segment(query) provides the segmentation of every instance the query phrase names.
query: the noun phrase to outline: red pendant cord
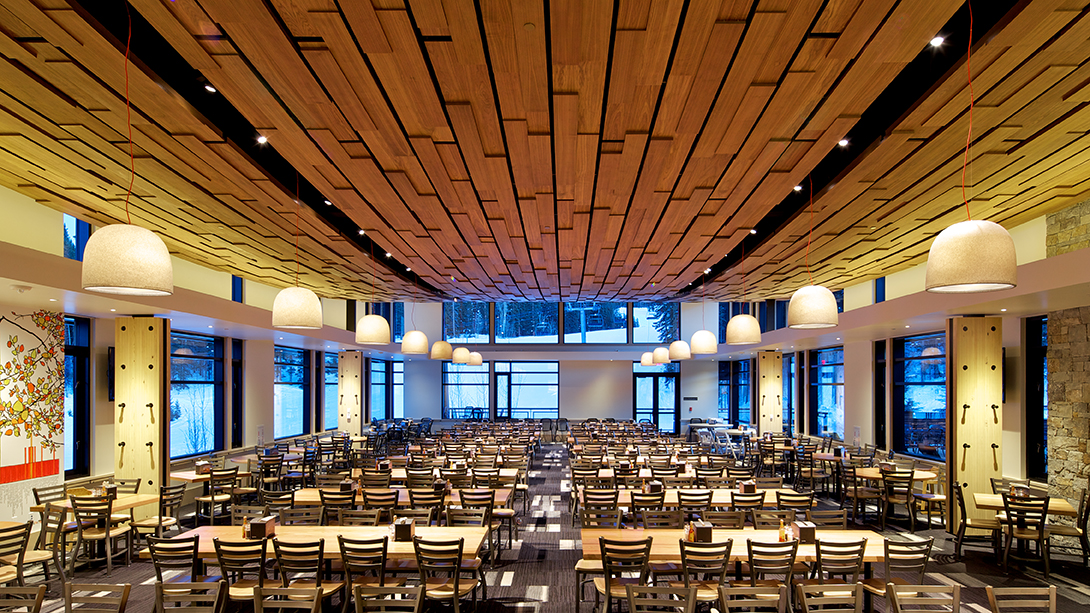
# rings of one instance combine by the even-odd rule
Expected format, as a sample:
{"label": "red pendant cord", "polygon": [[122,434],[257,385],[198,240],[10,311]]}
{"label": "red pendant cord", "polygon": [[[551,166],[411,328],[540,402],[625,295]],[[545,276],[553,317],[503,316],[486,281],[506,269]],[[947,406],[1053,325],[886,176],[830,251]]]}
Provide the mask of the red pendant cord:
{"label": "red pendant cord", "polygon": [[706,323],[706,273],[702,272],[702,282],[701,286],[702,294],[702,329],[707,330]]}
{"label": "red pendant cord", "polygon": [[808,238],[806,258],[806,263],[807,271],[811,285],[813,285],[812,274],[810,271],[809,261],[810,249],[812,239],[813,225],[813,196],[812,177],[807,178],[809,182],[810,200],[810,226]]}
{"label": "red pendant cord", "polygon": [[968,84],[970,96],[969,117],[969,127],[966,142],[966,146],[963,161],[962,184],[962,193],[968,219],[972,220],[966,195],[966,171],[972,134],[972,126],[974,98],[972,82],[971,59],[971,54],[973,27],[973,18],[971,4],[968,0],[966,2],[969,12],[970,25],[969,30],[969,45],[967,55],[967,64]]}
{"label": "red pendant cord", "polygon": [[296,273],[296,286],[299,287],[299,269],[300,265],[299,258],[300,210],[301,206],[299,194],[299,174],[297,171],[296,200],[297,207],[296,214],[296,218],[295,253],[295,257],[297,266]]}
{"label": "red pendant cord", "polygon": [[741,245],[742,252],[741,267],[742,280],[743,298],[744,303],[746,299],[745,270],[744,263],[745,256],[744,247],[744,240]]}
{"label": "red pendant cord", "polygon": [[129,213],[129,199],[131,195],[135,179],[134,150],[132,135],[131,112],[129,93],[129,58],[131,45],[132,29],[131,15],[128,1],[126,0],[125,4],[128,21],[128,30],[126,46],[124,71],[125,85],[125,95],[130,161],[130,183],[126,195],[125,208],[127,223],[131,224],[131,217]]}

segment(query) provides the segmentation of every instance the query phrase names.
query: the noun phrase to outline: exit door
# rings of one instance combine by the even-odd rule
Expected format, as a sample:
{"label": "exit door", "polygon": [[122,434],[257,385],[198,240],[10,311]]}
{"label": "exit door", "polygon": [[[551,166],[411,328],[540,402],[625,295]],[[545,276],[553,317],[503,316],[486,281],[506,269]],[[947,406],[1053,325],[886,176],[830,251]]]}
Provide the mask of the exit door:
{"label": "exit door", "polygon": [[634,373],[634,417],[637,422],[647,420],[656,425],[660,432],[677,434],[680,420],[680,397],[678,393],[679,374],[675,372],[662,372],[660,373]]}

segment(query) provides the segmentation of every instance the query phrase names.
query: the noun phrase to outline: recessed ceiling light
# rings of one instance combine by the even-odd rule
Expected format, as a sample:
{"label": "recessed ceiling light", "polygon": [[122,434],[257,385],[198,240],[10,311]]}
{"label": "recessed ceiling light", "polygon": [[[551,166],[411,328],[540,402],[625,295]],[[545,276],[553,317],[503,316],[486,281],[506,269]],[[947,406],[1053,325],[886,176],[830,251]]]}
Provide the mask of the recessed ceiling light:
{"label": "recessed ceiling light", "polygon": [[58,300],[54,298],[50,298],[49,301],[51,302],[55,302]]}
{"label": "recessed ceiling light", "polygon": [[703,272],[705,274],[710,274],[711,271],[710,268],[705,268]]}
{"label": "recessed ceiling light", "polygon": [[259,135],[257,138],[257,142],[260,144],[266,144],[268,141],[267,137],[263,135]]}
{"label": "recessed ceiling light", "polygon": [[839,337],[837,337],[836,340],[838,340],[838,341],[842,339]]}
{"label": "recessed ceiling light", "polygon": [[324,204],[328,206],[333,204],[332,203],[332,202],[328,200],[324,200]]}
{"label": "recessed ceiling light", "polygon": [[848,139],[844,138],[839,141],[838,144],[841,147],[847,147],[849,143]]}
{"label": "recessed ceiling light", "polygon": [[207,92],[212,93],[217,93],[217,91],[215,87],[210,84],[205,84],[204,88]]}
{"label": "recessed ceiling light", "polygon": [[933,47],[937,47],[941,46],[944,42],[944,37],[940,36],[936,36],[930,40],[930,45]]}
{"label": "recessed ceiling light", "polygon": [[116,309],[111,308],[110,311],[111,312],[116,312]]}
{"label": "recessed ceiling light", "polygon": [[362,236],[365,234],[365,230],[361,229],[357,231],[360,236]]}
{"label": "recessed ceiling light", "polygon": [[390,252],[386,252],[385,255],[385,257],[389,258],[393,256],[392,255]]}
{"label": "recessed ceiling light", "polygon": [[406,272],[411,272],[411,267],[406,267]]}
{"label": "recessed ceiling light", "polygon": [[910,328],[910,326],[908,325],[903,326],[907,329],[908,328]]}
{"label": "recessed ceiling light", "polygon": [[1005,312],[1008,310],[1005,308],[1000,309],[1001,312]]}
{"label": "recessed ceiling light", "polygon": [[214,327],[211,325],[209,325],[208,328],[211,329]]}
{"label": "recessed ceiling light", "polygon": [[797,185],[792,189],[796,192],[800,192],[803,189],[801,185]]}
{"label": "recessed ceiling light", "polygon": [[755,229],[750,229],[750,234],[756,234],[757,232],[757,230]]}

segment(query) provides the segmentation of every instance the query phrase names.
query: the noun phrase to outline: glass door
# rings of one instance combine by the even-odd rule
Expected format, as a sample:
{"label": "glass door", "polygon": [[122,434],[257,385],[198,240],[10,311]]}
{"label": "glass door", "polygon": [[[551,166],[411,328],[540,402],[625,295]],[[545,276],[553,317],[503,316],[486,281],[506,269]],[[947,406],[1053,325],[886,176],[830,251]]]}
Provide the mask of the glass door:
{"label": "glass door", "polygon": [[677,363],[645,367],[635,362],[634,369],[634,417],[637,422],[648,421],[656,425],[660,432],[677,434],[680,420],[680,397],[678,393],[679,373]]}

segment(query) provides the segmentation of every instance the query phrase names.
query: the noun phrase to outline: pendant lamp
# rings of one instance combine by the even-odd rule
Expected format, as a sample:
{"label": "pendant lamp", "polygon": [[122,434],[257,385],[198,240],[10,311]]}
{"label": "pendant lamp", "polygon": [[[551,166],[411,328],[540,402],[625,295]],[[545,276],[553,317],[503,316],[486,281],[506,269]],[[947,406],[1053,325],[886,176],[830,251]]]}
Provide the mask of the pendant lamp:
{"label": "pendant lamp", "polygon": [[670,363],[669,349],[666,347],[657,347],[652,353],[654,364],[661,364]]}
{"label": "pendant lamp", "polygon": [[459,364],[468,364],[470,360],[470,351],[465,347],[458,347],[453,349],[452,356],[452,362]]}
{"label": "pendant lamp", "polygon": [[695,355],[699,354],[704,355],[717,353],[718,347],[718,342],[714,333],[708,330],[700,330],[692,335],[690,342],[690,347],[691,353]]}
{"label": "pendant lamp", "polygon": [[92,233],[86,244],[82,266],[82,287],[87,290],[109,294],[144,296],[165,296],[173,294],[173,275],[170,254],[164,242],[155,233],[142,227],[129,224],[113,224],[101,228]]}
{"label": "pendant lamp", "polygon": [[411,330],[405,333],[401,346],[401,353],[406,354],[429,354],[429,342],[425,333],[418,330]]}
{"label": "pendant lamp", "polygon": [[475,351],[470,353],[469,358],[468,364],[474,366],[478,366],[483,365],[483,355]]}
{"label": "pendant lamp", "polygon": [[817,329],[838,326],[838,312],[835,297],[829,289],[819,285],[809,285],[800,288],[794,292],[790,300],[788,308],[788,327],[795,329]]}
{"label": "pendant lamp", "polygon": [[642,366],[652,366],[655,364],[653,360],[653,352],[644,352],[641,357],[641,361],[640,362]]}
{"label": "pendant lamp", "polygon": [[274,299],[272,314],[272,324],[273,328],[292,329],[321,329],[323,325],[323,318],[321,302],[317,295],[308,288],[298,287],[288,287],[281,290]]}
{"label": "pendant lamp", "polygon": [[971,68],[972,34],[970,27],[967,66],[970,98],[969,111],[969,122],[962,176],[962,194],[968,220],[951,225],[938,234],[930,247],[927,264],[925,287],[927,291],[937,293],[975,293],[1001,290],[1015,287],[1017,282],[1017,262],[1014,242],[1007,230],[992,221],[971,219],[966,193],[965,172],[968,162],[969,147],[972,141],[972,111],[974,105]]}
{"label": "pendant lamp", "polygon": [[452,359],[452,347],[448,342],[440,340],[442,341],[436,341],[431,347],[431,351],[429,357],[430,359],[439,360]]}
{"label": "pendant lamp", "polygon": [[379,345],[389,344],[391,341],[391,335],[389,323],[384,317],[374,314],[364,315],[358,322],[354,341],[358,344]]}
{"label": "pendant lamp", "polygon": [[668,355],[671,361],[676,360],[686,360],[691,359],[692,356],[689,344],[683,340],[678,340],[672,342],[668,350]]}
{"label": "pendant lamp", "polygon": [[1007,230],[997,223],[984,220],[970,220],[956,223],[943,230],[934,240],[929,251],[926,270],[926,290],[935,293],[972,293],[994,291],[1013,288],[1017,282],[1017,262],[1014,242]]}
{"label": "pendant lamp", "polygon": [[761,331],[759,322],[756,318],[748,314],[742,313],[734,316],[728,321],[725,332],[725,343],[729,345],[740,345],[759,344],[761,341]]}

